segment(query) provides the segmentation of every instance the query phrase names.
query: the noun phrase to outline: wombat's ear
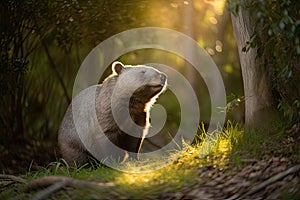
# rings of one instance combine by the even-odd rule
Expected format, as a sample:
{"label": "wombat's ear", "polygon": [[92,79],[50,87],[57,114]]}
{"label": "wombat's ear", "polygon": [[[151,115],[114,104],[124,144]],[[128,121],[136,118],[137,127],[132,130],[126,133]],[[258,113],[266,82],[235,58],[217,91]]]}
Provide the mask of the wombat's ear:
{"label": "wombat's ear", "polygon": [[121,62],[115,61],[112,65],[112,70],[114,73],[119,74],[123,71],[124,67],[124,66]]}

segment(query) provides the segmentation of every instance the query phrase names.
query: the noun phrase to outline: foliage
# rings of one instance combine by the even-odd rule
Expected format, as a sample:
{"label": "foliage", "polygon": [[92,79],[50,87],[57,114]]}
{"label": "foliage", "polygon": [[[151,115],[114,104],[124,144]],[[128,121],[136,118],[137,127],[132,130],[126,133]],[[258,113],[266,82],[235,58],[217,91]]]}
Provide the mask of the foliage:
{"label": "foliage", "polygon": [[[31,32],[26,29],[31,24],[26,20],[21,19],[26,12],[25,10],[29,6],[21,2],[2,1],[0,5],[1,11],[0,31],[1,36],[0,43],[1,47],[0,56],[0,71],[1,69],[0,78],[0,106],[6,108],[0,117],[0,128],[6,132],[5,128],[9,127],[12,132],[23,132],[23,123],[18,119],[22,118],[22,107],[21,105],[23,89],[24,74],[26,73],[28,64],[28,54],[26,53],[23,41],[27,38]],[[9,102],[4,101],[4,96],[8,96]],[[7,116],[7,112],[14,114]],[[15,120],[18,123],[14,123]]]}
{"label": "foliage", "polygon": [[[52,56],[63,53],[68,54],[74,54],[74,50],[71,51],[72,46],[76,45],[84,35],[80,35],[80,22],[85,21],[91,16],[87,11],[94,4],[88,3],[82,8],[79,1],[37,1],[27,0],[21,1],[9,0],[1,2],[0,7],[1,11],[0,30],[1,35],[0,42],[1,47],[0,64],[0,68],[1,72],[0,77],[0,106],[1,112],[0,116],[1,140],[2,144],[8,146],[12,140],[17,138],[21,139],[33,133],[38,137],[42,133],[56,132],[58,125],[49,112],[57,109],[62,110],[57,118],[59,121],[63,111],[63,104],[55,102],[50,110],[47,104],[53,100],[53,91],[60,93],[61,99],[65,98],[69,104],[70,100],[67,87],[67,76],[62,77],[62,68],[58,67],[59,61]],[[55,53],[50,49],[55,45],[56,50]]]}
{"label": "foliage", "polygon": [[[86,54],[94,47],[107,38],[119,32],[133,28],[149,26],[154,26],[174,29],[186,33],[187,23],[182,16],[188,3],[176,0],[160,1],[149,1],[93,0],[89,1],[79,0],[60,0],[48,1],[26,0],[22,1],[14,0],[1,1],[0,24],[1,29],[0,92],[0,111],[1,145],[10,146],[16,137],[27,137],[40,140],[55,139],[57,131],[65,110],[71,99],[72,84],[76,75],[77,70]],[[213,52],[213,57],[224,73],[229,90],[234,91],[237,86],[240,93],[241,83],[238,87],[236,83],[240,78],[238,71],[237,56],[234,50],[235,44],[232,39],[232,31],[226,27],[231,22],[226,20],[224,26],[217,27],[210,21],[222,21],[224,1],[217,10],[213,4],[200,2],[194,2],[195,17],[190,19],[195,38],[201,46]],[[132,52],[124,56],[124,62],[133,64],[147,62],[153,62],[153,58],[170,66],[178,66],[183,73],[188,70],[183,69],[184,61],[174,56],[166,58],[165,52],[150,54],[141,50],[140,52]],[[205,85],[200,92],[202,97],[206,95]],[[224,65],[231,73],[230,78],[224,70]],[[214,40],[218,31],[218,43]],[[201,99],[200,104],[206,101]],[[218,45],[218,51],[214,50]]]}
{"label": "foliage", "polygon": [[[202,152],[203,144],[203,139],[210,137],[202,126],[202,134],[197,142],[191,146],[186,145],[184,149],[172,152],[169,157],[148,161],[150,160],[129,161],[122,164],[127,170],[138,169],[139,173],[131,173],[123,172],[106,167],[99,163],[92,163],[89,167],[85,166],[80,168],[72,168],[62,159],[57,160],[57,162],[50,163],[47,167],[38,171],[30,171],[22,177],[29,181],[43,177],[53,175],[68,176],[82,180],[102,183],[107,182],[114,183],[116,187],[99,189],[98,190],[79,187],[74,189],[69,187],[62,191],[53,194],[53,198],[67,198],[66,197],[85,199],[110,199],[114,198],[145,199],[145,198],[154,199],[159,198],[161,194],[170,193],[184,192],[186,188],[190,188],[201,184],[210,183],[211,188],[222,187],[231,187],[236,188],[241,184],[240,179],[236,180],[235,177],[248,177],[243,181],[255,181],[249,174],[260,172],[258,176],[264,175],[258,181],[274,176],[274,172],[277,173],[285,166],[287,161],[285,155],[289,155],[290,159],[299,152],[299,142],[295,142],[294,147],[290,146],[291,151],[287,152],[284,147],[291,138],[282,132],[278,131],[278,134],[262,134],[254,131],[249,134],[244,134],[244,130],[242,126],[228,122],[227,126],[215,140],[210,153],[203,157],[199,157],[199,153]],[[35,191],[29,193],[23,194],[24,185],[13,185],[0,194],[0,199],[8,199],[21,194],[28,199],[39,192]],[[143,171],[143,169],[151,169],[152,164],[159,165],[165,165],[166,161],[170,161],[168,165],[158,170],[150,171]],[[298,156],[294,162],[299,164],[299,156]],[[279,124],[278,130],[281,130],[283,124]],[[254,187],[260,182],[253,182]],[[235,180],[236,185],[232,185],[233,180]],[[240,172],[235,170],[243,168]],[[300,135],[294,135],[295,139]],[[272,169],[271,174],[267,171]]]}
{"label": "foliage", "polygon": [[289,124],[300,120],[300,107],[299,103],[300,97],[300,89],[298,81],[300,74],[300,21],[300,11],[299,13],[300,2],[295,0],[290,0],[276,1],[272,0],[260,1],[251,1],[229,0],[229,8],[233,14],[237,14],[239,7],[241,6],[245,7],[256,20],[255,27],[255,33],[251,37],[243,49],[243,51],[247,51],[251,48],[257,48],[257,55],[261,61],[261,66],[268,71],[271,81],[271,85],[274,92],[280,99],[279,102],[278,107],[288,119]]}

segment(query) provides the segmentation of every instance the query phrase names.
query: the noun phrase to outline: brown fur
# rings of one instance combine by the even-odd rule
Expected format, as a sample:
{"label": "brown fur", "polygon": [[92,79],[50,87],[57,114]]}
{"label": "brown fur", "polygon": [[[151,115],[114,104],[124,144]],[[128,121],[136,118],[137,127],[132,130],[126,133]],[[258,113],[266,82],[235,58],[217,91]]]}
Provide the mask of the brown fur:
{"label": "brown fur", "polygon": [[[154,98],[157,98],[160,93],[166,88],[166,76],[153,68],[145,66],[133,67],[131,66],[125,67],[118,62],[113,64],[113,70],[115,73],[107,78],[102,85],[92,86],[81,92],[73,100],[74,104],[78,106],[79,114],[78,122],[81,127],[86,127],[84,132],[78,132],[75,126],[72,110],[72,103],[69,107],[62,122],[59,132],[58,140],[63,158],[70,164],[74,164],[74,160],[79,167],[88,161],[88,156],[91,155],[96,158],[103,154],[106,155],[110,153],[109,149],[105,154],[107,142],[101,141],[104,146],[97,146],[97,141],[89,138],[97,138],[103,134],[114,144],[127,152],[138,153],[145,133],[149,126],[149,111],[145,105]],[[135,136],[129,135],[120,128],[116,122],[112,112],[111,103],[114,100],[118,116],[121,120],[121,126],[127,128],[125,129]],[[93,96],[91,91],[95,91],[95,107],[97,119],[92,118],[92,110],[89,105]],[[129,111],[131,119],[124,115],[126,108],[126,98],[129,102]],[[93,123],[98,122],[103,132],[97,130]],[[86,148],[87,145],[93,148],[90,153]],[[128,122],[132,119],[135,124],[140,126],[135,126]],[[82,142],[82,138],[89,142]],[[113,98],[113,90],[116,95]],[[138,88],[132,92],[131,92],[134,88]]]}

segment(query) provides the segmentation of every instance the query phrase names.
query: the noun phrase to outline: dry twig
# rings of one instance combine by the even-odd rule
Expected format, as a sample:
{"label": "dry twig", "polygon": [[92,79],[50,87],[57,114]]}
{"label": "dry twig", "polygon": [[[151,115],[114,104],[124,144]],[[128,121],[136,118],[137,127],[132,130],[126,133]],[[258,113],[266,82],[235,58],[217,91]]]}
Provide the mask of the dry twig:
{"label": "dry twig", "polygon": [[96,189],[101,189],[104,187],[113,187],[116,185],[113,183],[100,183],[82,180],[80,180],[74,179],[70,177],[58,176],[46,176],[48,177],[44,177],[37,179],[34,180],[25,185],[25,189],[24,187],[25,192],[26,192],[39,188],[43,187],[47,187],[54,184],[58,182],[60,182],[64,183],[65,186],[78,187],[82,187]]}
{"label": "dry twig", "polygon": [[300,171],[300,164],[297,165],[292,167],[287,170],[277,174],[274,176],[273,176],[265,181],[254,187],[250,190],[248,192],[234,195],[231,197],[227,199],[229,200],[240,199],[256,193],[263,189],[264,188],[277,181],[291,174],[296,173]]}
{"label": "dry twig", "polygon": [[11,180],[15,182],[22,183],[26,183],[26,180],[19,177],[13,175],[1,174],[0,175],[0,179],[7,179]]}
{"label": "dry twig", "polygon": [[56,183],[37,193],[32,199],[33,200],[40,200],[45,199],[56,192],[62,189],[65,185],[65,183],[63,182],[56,182]]}

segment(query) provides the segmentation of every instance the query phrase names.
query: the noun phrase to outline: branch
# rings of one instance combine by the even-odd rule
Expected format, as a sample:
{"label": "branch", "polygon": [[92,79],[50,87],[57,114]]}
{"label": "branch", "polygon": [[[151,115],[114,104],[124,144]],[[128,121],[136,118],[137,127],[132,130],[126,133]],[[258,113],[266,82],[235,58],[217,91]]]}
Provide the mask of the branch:
{"label": "branch", "polygon": [[[60,187],[68,186],[75,187],[80,187],[96,189],[101,189],[104,187],[113,187],[116,185],[113,183],[101,183],[74,179],[70,177],[58,176],[48,176],[37,179],[36,179],[26,184],[24,190],[26,192],[28,192],[35,189],[43,187],[47,187],[55,184],[59,182],[64,184],[64,185]],[[58,189],[60,188],[57,185]]]}
{"label": "branch", "polygon": [[57,77],[59,82],[62,87],[64,94],[65,97],[68,105],[69,104],[71,103],[71,100],[68,94],[67,88],[65,84],[63,79],[59,73],[53,60],[51,56],[48,48],[46,44],[42,38],[41,41],[43,47],[44,47],[47,57],[50,63],[51,68],[53,69]]}
{"label": "branch", "polygon": [[12,175],[0,174],[0,179],[9,179],[16,182],[21,183],[26,183],[26,180],[22,178]]}
{"label": "branch", "polygon": [[65,183],[63,182],[58,182],[54,183],[54,184],[39,192],[35,195],[34,196],[32,199],[33,200],[40,200],[45,199],[56,192],[60,190],[64,187],[65,187]]}
{"label": "branch", "polygon": [[274,176],[273,176],[265,181],[254,187],[250,190],[247,192],[243,194],[238,194],[233,196],[229,198],[228,199],[228,200],[239,199],[243,198],[244,197],[249,196],[258,192],[264,188],[277,181],[291,174],[296,173],[300,171],[300,164],[299,164],[295,166],[290,168],[287,170],[277,174]]}

